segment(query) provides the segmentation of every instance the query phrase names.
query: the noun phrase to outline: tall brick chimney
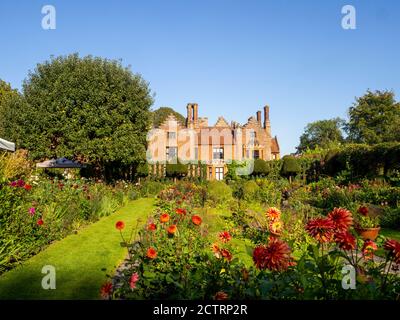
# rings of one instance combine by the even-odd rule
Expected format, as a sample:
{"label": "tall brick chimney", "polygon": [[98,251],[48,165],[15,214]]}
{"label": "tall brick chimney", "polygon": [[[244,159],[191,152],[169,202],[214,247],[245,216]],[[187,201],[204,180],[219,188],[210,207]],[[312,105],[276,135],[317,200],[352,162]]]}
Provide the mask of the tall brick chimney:
{"label": "tall brick chimney", "polygon": [[187,106],[187,114],[186,125],[188,128],[192,128],[197,125],[198,121],[198,104],[196,103],[188,103]]}
{"label": "tall brick chimney", "polygon": [[264,107],[264,128],[268,128],[266,127],[270,126],[269,113],[269,106],[267,105],[265,106]]}
{"label": "tall brick chimney", "polygon": [[261,111],[257,111],[257,121],[261,127],[262,122],[261,119]]}

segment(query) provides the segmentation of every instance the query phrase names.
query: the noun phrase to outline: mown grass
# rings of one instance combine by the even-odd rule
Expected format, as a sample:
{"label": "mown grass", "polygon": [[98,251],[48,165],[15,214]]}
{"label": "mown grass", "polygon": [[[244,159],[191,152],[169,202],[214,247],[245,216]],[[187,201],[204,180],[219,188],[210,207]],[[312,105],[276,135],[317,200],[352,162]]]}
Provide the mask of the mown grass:
{"label": "mown grass", "polygon": [[[77,233],[69,236],[62,240],[52,244],[45,250],[27,261],[22,265],[0,276],[0,299],[98,299],[100,286],[107,280],[107,274],[112,275],[118,265],[122,262],[126,255],[126,248],[120,246],[120,234],[115,228],[116,221],[122,220],[127,224],[122,234],[128,238],[133,228],[143,225],[154,207],[154,199],[145,199],[133,201],[115,213],[102,219]],[[56,270],[56,290],[44,290],[41,285],[42,278],[46,275],[40,272],[45,265],[53,265]]]}

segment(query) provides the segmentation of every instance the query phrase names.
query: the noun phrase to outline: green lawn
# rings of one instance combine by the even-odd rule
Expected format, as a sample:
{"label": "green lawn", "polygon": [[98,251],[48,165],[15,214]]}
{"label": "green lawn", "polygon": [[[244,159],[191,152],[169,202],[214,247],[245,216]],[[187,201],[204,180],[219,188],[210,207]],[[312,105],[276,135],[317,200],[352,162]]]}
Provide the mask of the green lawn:
{"label": "green lawn", "polygon": [[[77,234],[71,235],[62,240],[52,244],[45,250],[27,261],[22,265],[0,276],[0,299],[98,299],[100,286],[107,280],[106,274],[112,275],[117,267],[123,260],[126,255],[126,249],[120,246],[120,234],[115,228],[116,221],[123,220],[126,225],[123,235],[129,237],[131,230],[137,226],[138,218],[140,226],[144,223],[154,207],[154,199],[140,199],[132,202],[110,216],[106,217],[82,230]],[[56,268],[56,290],[44,290],[41,286],[42,279],[45,275],[41,273],[42,267],[50,264]]]}
{"label": "green lawn", "polygon": [[400,241],[400,230],[387,229],[385,228],[386,229],[381,229],[380,234],[388,238],[393,239],[399,241]]}

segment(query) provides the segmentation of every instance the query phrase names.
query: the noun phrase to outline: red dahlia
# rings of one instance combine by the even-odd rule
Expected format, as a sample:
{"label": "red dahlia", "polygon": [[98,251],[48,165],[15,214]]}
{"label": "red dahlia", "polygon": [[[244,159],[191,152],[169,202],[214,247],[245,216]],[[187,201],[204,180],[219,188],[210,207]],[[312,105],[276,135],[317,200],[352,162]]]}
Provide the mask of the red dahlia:
{"label": "red dahlia", "polygon": [[222,231],[224,232],[220,232],[219,235],[220,240],[225,243],[230,241],[231,240],[231,236],[229,232],[227,231]]}
{"label": "red dahlia", "polygon": [[400,242],[395,240],[387,240],[384,244],[384,249],[388,251],[390,257],[393,257],[393,261],[397,264],[400,264]]}
{"label": "red dahlia", "polygon": [[228,294],[222,291],[220,291],[216,293],[214,297],[215,300],[228,300]]}
{"label": "red dahlia", "polygon": [[108,299],[110,296],[112,292],[113,286],[111,282],[107,282],[101,287],[100,291],[101,297],[104,299]]}
{"label": "red dahlia", "polygon": [[336,230],[336,231],[341,232],[347,231],[348,229],[353,223],[352,213],[348,210],[343,208],[334,208],[333,211],[328,214],[328,218],[334,223]]}
{"label": "red dahlia", "polygon": [[356,245],[356,239],[352,234],[347,231],[346,232],[342,232],[335,234],[335,241],[341,249],[349,251],[355,249]]}
{"label": "red dahlia", "polygon": [[222,256],[223,257],[228,261],[231,261],[232,259],[232,255],[229,250],[225,249],[221,249],[220,252],[220,253]]}
{"label": "red dahlia", "polygon": [[150,231],[155,231],[157,227],[156,228],[156,224],[152,223],[150,223],[149,225],[148,223],[147,230]]}
{"label": "red dahlia", "polygon": [[334,234],[335,229],[335,225],[333,221],[331,219],[327,218],[316,218],[311,220],[307,223],[307,224],[305,228],[308,233],[319,242],[321,243],[328,242],[332,241]]}
{"label": "red dahlia", "polygon": [[284,271],[290,266],[294,265],[293,257],[291,255],[291,250],[288,244],[279,239],[274,238],[270,241],[268,245],[260,245],[255,248],[253,252],[253,260],[255,264],[258,269],[268,269],[274,271]]}
{"label": "red dahlia", "polygon": [[194,224],[198,226],[199,224],[200,226],[202,222],[202,218],[200,216],[196,215],[195,215],[193,216],[192,217],[192,221]]}
{"label": "red dahlia", "polygon": [[121,231],[122,230],[125,228],[125,223],[122,221],[117,221],[115,226],[116,228],[117,229]]}
{"label": "red dahlia", "polygon": [[177,214],[182,215],[186,215],[187,212],[186,209],[181,208],[177,208],[175,211]]}

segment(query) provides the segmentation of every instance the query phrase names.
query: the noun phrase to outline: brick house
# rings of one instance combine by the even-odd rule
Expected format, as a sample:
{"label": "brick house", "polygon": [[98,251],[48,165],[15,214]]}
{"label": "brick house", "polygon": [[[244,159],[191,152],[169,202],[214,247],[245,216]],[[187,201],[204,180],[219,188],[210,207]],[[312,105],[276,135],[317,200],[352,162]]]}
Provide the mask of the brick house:
{"label": "brick house", "polygon": [[219,117],[216,123],[211,127],[208,123],[208,118],[198,116],[198,104],[190,102],[187,106],[187,115],[185,124],[179,122],[171,113],[159,127],[153,129],[148,139],[148,159],[149,163],[169,162],[173,159],[189,163],[196,163],[201,162],[207,165],[207,179],[211,180],[215,179],[222,180],[227,171],[226,164],[233,160],[238,161],[252,159],[274,160],[280,158],[279,142],[276,136],[272,137],[268,105],[263,108],[264,119],[262,120],[261,111],[257,111],[256,117],[252,116],[243,126],[234,121],[229,124],[223,117]]}

